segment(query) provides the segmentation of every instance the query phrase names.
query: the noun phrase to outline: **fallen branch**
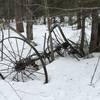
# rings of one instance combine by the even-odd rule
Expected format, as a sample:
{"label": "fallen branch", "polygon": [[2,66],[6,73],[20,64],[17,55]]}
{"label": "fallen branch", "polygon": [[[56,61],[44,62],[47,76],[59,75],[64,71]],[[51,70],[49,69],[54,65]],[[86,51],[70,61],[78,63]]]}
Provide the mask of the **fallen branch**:
{"label": "fallen branch", "polygon": [[93,84],[93,80],[95,76],[98,66],[100,60],[100,56],[99,55],[97,62],[97,63],[94,70],[90,83],[91,86]]}

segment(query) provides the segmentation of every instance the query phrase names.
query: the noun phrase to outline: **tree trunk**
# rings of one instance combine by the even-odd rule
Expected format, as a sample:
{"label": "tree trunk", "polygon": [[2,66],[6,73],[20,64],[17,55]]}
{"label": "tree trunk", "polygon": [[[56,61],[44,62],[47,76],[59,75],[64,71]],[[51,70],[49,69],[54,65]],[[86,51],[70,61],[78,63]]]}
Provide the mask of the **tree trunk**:
{"label": "tree trunk", "polygon": [[60,16],[60,23],[64,22],[64,17],[62,16]]}
{"label": "tree trunk", "polygon": [[92,31],[91,35],[90,48],[89,47],[90,52],[97,51],[98,51],[98,41],[97,43],[98,39],[98,15],[97,10],[93,10],[92,13],[92,28],[91,33]]}
{"label": "tree trunk", "polygon": [[82,25],[81,14],[79,11],[77,14],[77,29],[81,29]]}
{"label": "tree trunk", "polygon": [[24,32],[23,21],[22,23],[21,17],[16,16],[15,21],[16,19],[16,30],[19,32]]}
{"label": "tree trunk", "polygon": [[29,40],[33,40],[33,29],[32,26],[33,28],[33,23],[31,22],[29,22],[27,21],[26,29],[27,37]]}
{"label": "tree trunk", "polygon": [[46,25],[46,17],[43,17],[43,24]]}
{"label": "tree trunk", "polygon": [[98,23],[98,33],[97,44],[99,48],[98,47],[98,51],[100,51],[100,23]]}
{"label": "tree trunk", "polygon": [[52,17],[52,23],[56,23],[56,18],[54,17]]}
{"label": "tree trunk", "polygon": [[68,24],[71,25],[72,25],[73,21],[72,22],[72,17],[73,16],[69,15]]}
{"label": "tree trunk", "polygon": [[52,39],[51,28],[51,24],[52,22],[50,17],[48,17],[47,21],[48,19],[48,29],[50,38],[50,42],[51,54],[51,60],[53,61],[54,60],[54,56],[53,47]]}
{"label": "tree trunk", "polygon": [[[27,20],[26,31],[27,37],[29,40],[33,40],[33,28],[32,15],[31,8],[27,6],[26,5],[27,9],[26,7],[27,11],[26,13],[27,15],[26,16]],[[30,4],[31,4],[32,0],[27,0],[27,5]]]}
{"label": "tree trunk", "polygon": [[84,46],[85,34],[85,12],[83,10],[82,15],[82,20],[81,33],[81,39],[80,50],[82,54],[83,56],[84,54],[84,49],[83,51]]}
{"label": "tree trunk", "polygon": [[[20,4],[16,3],[16,18],[15,16],[16,24],[16,30],[19,32],[24,32],[24,30],[22,18],[22,10]],[[20,0],[19,1],[20,3]]]}

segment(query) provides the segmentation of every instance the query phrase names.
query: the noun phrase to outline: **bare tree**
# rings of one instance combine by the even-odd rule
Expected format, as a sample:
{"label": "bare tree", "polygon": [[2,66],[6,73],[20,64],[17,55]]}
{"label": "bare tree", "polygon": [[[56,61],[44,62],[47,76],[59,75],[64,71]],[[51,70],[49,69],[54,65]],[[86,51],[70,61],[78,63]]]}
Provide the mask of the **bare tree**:
{"label": "bare tree", "polygon": [[32,4],[32,0],[27,0],[26,5],[26,18],[27,22],[26,29],[27,38],[30,40],[33,40],[33,29],[32,26],[33,28],[32,16],[33,16],[32,13],[31,9],[28,5]]}
{"label": "bare tree", "polygon": [[22,11],[21,7],[20,0],[16,0],[18,1],[14,3],[16,4],[15,7],[16,5],[15,10],[15,14],[16,26],[16,30],[19,32],[24,32],[24,30],[22,18]]}
{"label": "bare tree", "polygon": [[85,11],[83,9],[82,14],[82,20],[81,24],[82,22],[81,29],[81,37],[80,50],[83,55],[84,55],[84,49],[83,51],[85,39]]}
{"label": "bare tree", "polygon": [[98,14],[97,10],[92,10],[92,28],[91,33],[92,31],[91,35],[90,48],[90,52],[95,51],[98,49],[98,42],[97,44],[98,40]]}
{"label": "bare tree", "polygon": [[77,12],[77,29],[81,29],[82,25],[81,16],[81,12]]}

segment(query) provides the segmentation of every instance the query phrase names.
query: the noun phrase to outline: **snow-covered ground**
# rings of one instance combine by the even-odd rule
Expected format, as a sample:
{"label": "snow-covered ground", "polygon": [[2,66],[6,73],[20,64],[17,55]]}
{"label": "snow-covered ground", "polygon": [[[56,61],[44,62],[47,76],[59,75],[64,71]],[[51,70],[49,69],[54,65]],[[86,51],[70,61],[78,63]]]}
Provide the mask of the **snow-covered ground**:
{"label": "snow-covered ground", "polygon": [[[90,58],[86,59],[80,59],[80,61],[78,61],[74,58],[68,55],[65,57],[58,57],[51,63],[46,66],[48,73],[49,78],[49,82],[46,84],[45,84],[38,80],[34,80],[25,82],[12,82],[8,80],[0,80],[0,100],[100,100],[100,64],[98,64],[97,72],[96,73],[93,81],[93,85],[91,86],[90,84],[92,76],[98,60],[98,58],[100,54],[93,54],[94,56]],[[38,45],[36,48],[41,51],[43,46],[43,43],[44,33],[48,32],[47,31],[47,27],[42,25],[35,25],[33,26],[34,40]],[[77,34],[80,32],[76,30],[71,30],[70,26],[69,28],[63,27],[64,32],[66,32],[66,36],[67,38],[71,38],[73,41],[76,37],[77,39]],[[90,32],[90,30],[87,30],[87,32]],[[14,35],[15,33],[11,31]],[[4,32],[7,33],[7,30]]]}

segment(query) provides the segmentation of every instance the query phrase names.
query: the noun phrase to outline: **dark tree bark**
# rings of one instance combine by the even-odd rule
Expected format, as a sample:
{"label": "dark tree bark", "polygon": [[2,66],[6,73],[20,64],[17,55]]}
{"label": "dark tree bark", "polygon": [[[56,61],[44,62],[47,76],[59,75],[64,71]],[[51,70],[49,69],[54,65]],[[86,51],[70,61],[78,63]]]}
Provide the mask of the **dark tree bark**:
{"label": "dark tree bark", "polygon": [[52,23],[56,23],[56,18],[54,17],[52,17]]}
{"label": "dark tree bark", "polygon": [[52,21],[50,17],[48,17],[47,21],[48,19],[48,29],[50,38],[50,42],[51,54],[51,60],[53,61],[54,60],[54,56],[53,47],[52,38],[51,29],[51,25]]}
{"label": "dark tree bark", "polygon": [[24,32],[24,30],[22,18],[22,10],[20,4],[20,0],[17,1],[19,2],[16,2],[16,15],[15,13],[16,17],[15,15],[16,25],[16,30],[19,32]]}
{"label": "dark tree bark", "polygon": [[43,24],[46,25],[46,17],[43,17]]}
{"label": "dark tree bark", "polygon": [[33,29],[32,26],[33,28],[33,23],[31,22],[29,22],[27,21],[26,29],[27,37],[29,40],[33,40]]}
{"label": "dark tree bark", "polygon": [[64,22],[64,16],[60,16],[60,23]]}
{"label": "dark tree bark", "polygon": [[72,25],[73,21],[72,20],[72,16],[70,15],[68,20],[68,24],[71,25]]}
{"label": "dark tree bark", "polygon": [[26,6],[27,4],[26,9],[26,16],[27,20],[26,31],[27,37],[29,40],[33,40],[33,27],[32,16],[33,18],[31,9],[28,5],[29,3],[29,6],[32,2],[32,0],[27,0],[26,4],[27,2]]}
{"label": "dark tree bark", "polygon": [[91,51],[89,52],[98,51],[98,44],[100,44],[96,41],[98,41],[98,14],[97,10],[93,10],[92,13],[92,28],[91,33],[92,31],[91,35],[90,48],[89,50]]}
{"label": "dark tree bark", "polygon": [[82,14],[82,19],[81,32],[81,41],[80,46],[80,50],[83,56],[84,54],[84,49],[83,51],[84,46],[85,34],[85,11],[83,11]]}
{"label": "dark tree bark", "polygon": [[77,29],[81,29],[82,25],[81,12],[78,12],[77,15]]}
{"label": "dark tree bark", "polygon": [[[100,46],[100,21],[98,24],[98,36],[97,41],[97,45]],[[98,49],[100,52],[100,47]]]}
{"label": "dark tree bark", "polygon": [[23,21],[22,23],[21,17],[16,16],[15,21],[16,19],[16,30],[19,32],[24,32]]}

